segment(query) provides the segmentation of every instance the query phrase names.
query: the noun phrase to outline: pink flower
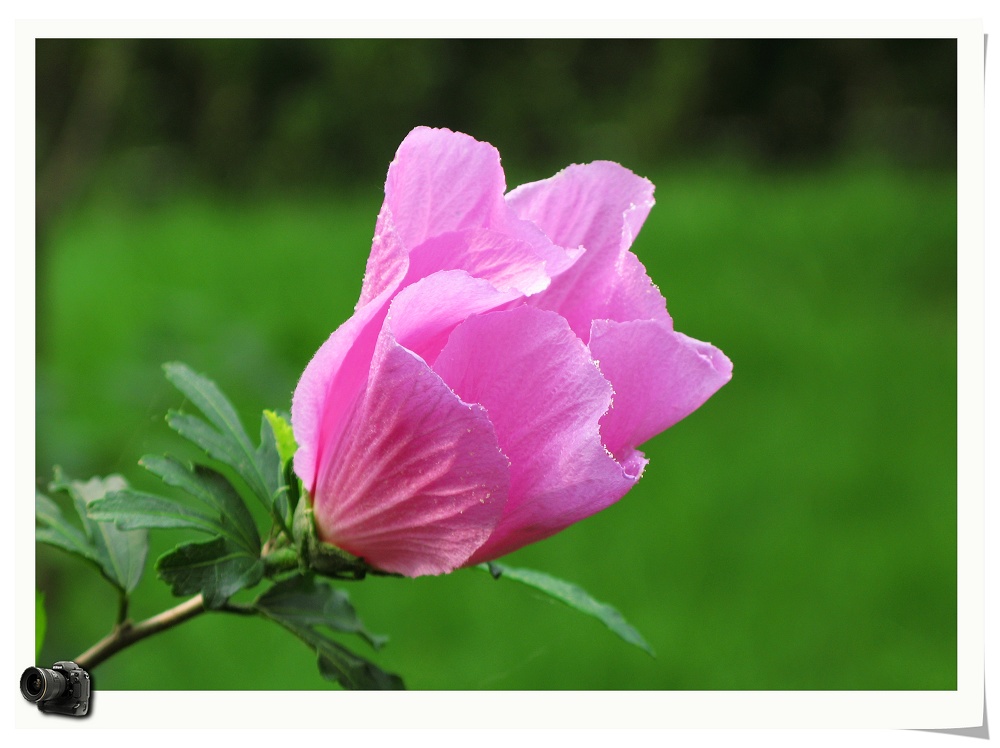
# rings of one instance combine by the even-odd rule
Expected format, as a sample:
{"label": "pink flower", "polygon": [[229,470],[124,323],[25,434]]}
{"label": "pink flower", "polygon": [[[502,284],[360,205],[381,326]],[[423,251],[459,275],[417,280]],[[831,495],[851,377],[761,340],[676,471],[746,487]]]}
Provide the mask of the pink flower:
{"label": "pink flower", "polygon": [[293,396],[292,421],[299,448],[293,466],[312,497],[318,536],[381,569],[409,576],[442,573],[497,557],[544,538],[616,502],[637,482],[647,462],[636,447],[691,413],[731,377],[732,364],[720,350],[674,331],[663,297],[629,248],[654,202],[652,184],[611,161],[571,166],[549,179],[524,185],[507,194],[498,152],[492,146],[447,130],[416,128],[405,138],[390,166],[364,282],[354,315],[330,336],[307,366]]}

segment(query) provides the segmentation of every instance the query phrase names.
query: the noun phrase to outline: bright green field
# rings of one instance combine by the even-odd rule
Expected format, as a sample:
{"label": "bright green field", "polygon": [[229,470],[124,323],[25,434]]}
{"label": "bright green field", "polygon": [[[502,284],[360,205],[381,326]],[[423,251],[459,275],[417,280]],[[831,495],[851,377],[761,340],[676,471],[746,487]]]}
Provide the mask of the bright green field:
{"label": "bright green field", "polygon": [[[720,346],[734,362],[734,379],[690,418],[644,445],[651,462],[641,483],[617,506],[507,560],[575,581],[622,612],[658,652],[655,659],[619,640],[600,624],[517,585],[470,571],[420,580],[371,579],[349,589],[369,628],[393,638],[373,659],[417,689],[954,689],[956,682],[956,191],[954,175],[844,166],[823,172],[765,173],[732,169],[652,173],[658,202],[633,248],[665,295],[677,329]],[[238,204],[200,197],[152,206],[107,199],[88,202],[58,226],[40,296],[36,472],[43,483],[56,463],[77,477],[119,472],[141,487],[156,487],[135,463],[142,454],[181,449],[162,418],[181,398],[162,378],[160,363],[179,359],[215,379],[254,428],[262,408],[287,409],[299,373],[324,338],[352,312],[382,193],[377,183],[359,199],[309,197]],[[326,689],[309,649],[273,624],[212,613],[120,653],[94,671],[100,689]],[[113,590],[94,572],[61,552],[38,546],[37,578],[48,604],[48,633],[39,664],[71,658],[108,632],[115,613]],[[166,586],[148,570],[133,605],[133,617],[147,617],[175,603]],[[153,530],[152,558],[188,536]]]}

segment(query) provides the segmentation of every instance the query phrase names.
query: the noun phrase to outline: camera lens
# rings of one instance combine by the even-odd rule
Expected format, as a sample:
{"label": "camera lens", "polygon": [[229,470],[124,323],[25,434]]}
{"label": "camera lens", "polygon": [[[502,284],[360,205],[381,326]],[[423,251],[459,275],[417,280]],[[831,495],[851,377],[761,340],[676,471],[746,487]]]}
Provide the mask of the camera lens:
{"label": "camera lens", "polygon": [[30,702],[41,702],[57,698],[65,692],[67,685],[67,680],[64,674],[54,670],[45,668],[30,667],[25,670],[21,677],[20,684],[20,689],[23,697]]}
{"label": "camera lens", "polygon": [[36,672],[32,672],[25,681],[25,687],[28,694],[32,696],[37,696],[41,694],[44,683],[43,678]]}

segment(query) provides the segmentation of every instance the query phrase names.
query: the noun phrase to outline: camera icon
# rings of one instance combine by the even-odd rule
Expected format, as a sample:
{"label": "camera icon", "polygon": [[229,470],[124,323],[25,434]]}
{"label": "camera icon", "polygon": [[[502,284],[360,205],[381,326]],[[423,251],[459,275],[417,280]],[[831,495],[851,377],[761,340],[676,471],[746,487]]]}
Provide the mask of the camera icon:
{"label": "camera icon", "polygon": [[72,661],[58,661],[50,668],[29,667],[23,673],[20,680],[20,690],[23,697],[29,702],[36,703],[40,711],[75,716],[85,716],[88,712],[91,689],[90,675]]}

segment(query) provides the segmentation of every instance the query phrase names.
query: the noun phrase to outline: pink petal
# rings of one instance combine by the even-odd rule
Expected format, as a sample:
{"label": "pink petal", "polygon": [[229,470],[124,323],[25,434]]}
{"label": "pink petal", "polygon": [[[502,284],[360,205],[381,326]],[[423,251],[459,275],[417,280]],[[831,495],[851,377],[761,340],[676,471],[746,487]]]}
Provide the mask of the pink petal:
{"label": "pink petal", "polygon": [[[390,288],[361,309],[324,344],[306,369],[293,398],[293,425],[298,446],[295,469],[313,496],[322,537],[384,569],[410,575],[441,573],[459,566],[487,536],[499,516],[499,507],[491,514],[482,508],[506,500],[506,459],[499,451],[490,421],[480,407],[463,404],[424,363],[435,359],[453,328],[470,315],[492,309],[520,295],[516,291],[501,292],[485,280],[473,278],[463,271],[440,271],[406,288],[389,304]],[[481,454],[484,439],[491,447],[485,458],[469,459],[468,450]],[[426,465],[429,452],[438,458],[437,471]],[[490,461],[481,483],[476,477],[484,460]],[[503,472],[500,491],[489,470]],[[441,551],[429,553],[424,544],[435,541]],[[423,382],[421,391],[402,396],[418,382]],[[408,419],[422,423],[425,431],[406,425]],[[449,493],[451,504],[442,504],[441,494]],[[404,423],[393,431],[392,422]],[[486,493],[492,498],[481,504]]]}
{"label": "pink petal", "polygon": [[321,464],[314,498],[317,527],[322,539],[359,556],[380,569],[409,576],[446,573],[462,565],[488,537],[500,516],[509,488],[507,460],[498,447],[496,434],[484,408],[462,402],[426,363],[395,340],[391,315],[385,322],[375,350],[366,387],[347,417],[342,438]]}
{"label": "pink petal", "polygon": [[592,320],[669,319],[663,297],[647,276],[642,265],[629,249],[653,204],[653,184],[613,162],[595,162],[587,165],[573,165],[549,179],[521,186],[507,195],[507,202],[521,218],[532,221],[557,244],[566,247],[584,246],[585,253],[573,266],[556,278],[547,290],[531,299],[531,303],[561,313],[582,340],[587,340]]}
{"label": "pink petal", "polygon": [[[498,152],[492,145],[449,130],[417,127],[403,140],[389,169],[385,189],[385,200],[380,212],[358,308],[390,288],[397,289],[439,270],[464,269],[476,276],[496,281],[500,287],[510,283],[526,293],[534,293],[548,286],[548,279],[566,270],[580,253],[555,246],[533,223],[519,219],[504,200],[505,180]],[[496,250],[498,255],[487,263],[486,247]]]}
{"label": "pink petal", "polygon": [[419,279],[441,270],[464,270],[472,276],[487,280],[502,291],[515,290],[521,295],[531,295],[547,288],[550,282],[545,255],[530,243],[501,232],[488,229],[476,229],[441,234],[430,239],[414,250],[410,256],[409,279]]}
{"label": "pink petal", "polygon": [[376,230],[376,238],[368,261],[359,307],[402,278],[400,270],[410,250],[437,234],[489,226],[493,216],[504,209],[502,198],[505,182],[498,151],[488,143],[479,142],[466,135],[445,130],[418,127],[411,131],[400,145],[389,168],[385,188],[385,199]]}
{"label": "pink petal", "polygon": [[409,253],[398,232],[387,196],[378,214],[372,248],[368,258],[360,296],[354,309],[358,310],[380,295],[399,286],[408,271],[409,263]]}
{"label": "pink petal", "polygon": [[[365,386],[379,333],[390,307],[390,299],[394,289],[388,287],[378,297],[362,307],[321,346],[303,372],[292,398],[292,424],[298,448],[294,458],[294,468],[308,492],[314,493],[318,472],[326,456],[341,440],[349,412]],[[516,290],[501,292],[486,281],[473,278],[463,271],[438,272],[405,290],[398,299],[400,313],[396,315],[403,344],[431,363],[443,346],[451,329],[470,314],[493,309],[521,296]]]}
{"label": "pink petal", "polygon": [[346,416],[359,394],[367,378],[372,354],[387,306],[388,290],[379,297],[360,308],[324,342],[307,365],[293,393],[291,415],[294,434],[298,448],[294,457],[294,468],[308,492],[314,493],[319,467],[333,444],[339,441]]}
{"label": "pink petal", "polygon": [[[491,559],[548,536],[610,505],[624,495],[636,481],[638,474],[627,474],[604,448],[600,440],[599,421],[611,402],[611,388],[591,359],[586,348],[559,315],[525,306],[471,317],[456,328],[435,363],[435,369],[464,401],[481,403],[489,413],[501,448],[510,460],[510,494],[499,524],[484,546],[474,553],[469,563]],[[641,471],[641,459],[632,461],[632,467]]]}
{"label": "pink petal", "polygon": [[614,162],[599,161],[584,165],[571,165],[548,179],[522,185],[507,194],[507,202],[521,218],[532,221],[554,242],[565,247],[585,246],[589,249],[617,251],[622,246],[630,246],[654,204],[652,183]]}
{"label": "pink petal", "polygon": [[419,127],[410,132],[398,148],[395,159],[390,166],[385,189],[387,203],[392,207],[401,239],[410,249],[441,233],[489,226],[504,209],[502,197],[505,189],[505,179],[497,149],[488,143],[480,142],[467,135],[446,130]]}
{"label": "pink petal", "polygon": [[516,291],[501,292],[486,280],[473,277],[461,270],[437,272],[402,290],[392,302],[389,314],[393,334],[398,342],[428,363],[433,364],[455,328],[468,317],[495,309],[520,296]]}
{"label": "pink petal", "polygon": [[621,459],[629,450],[673,425],[694,411],[732,377],[732,363],[721,351],[712,346],[671,330],[669,325],[661,321],[641,320],[622,322],[599,320],[594,322],[590,340],[590,353],[614,388],[612,409],[601,419],[601,432],[607,449]]}

